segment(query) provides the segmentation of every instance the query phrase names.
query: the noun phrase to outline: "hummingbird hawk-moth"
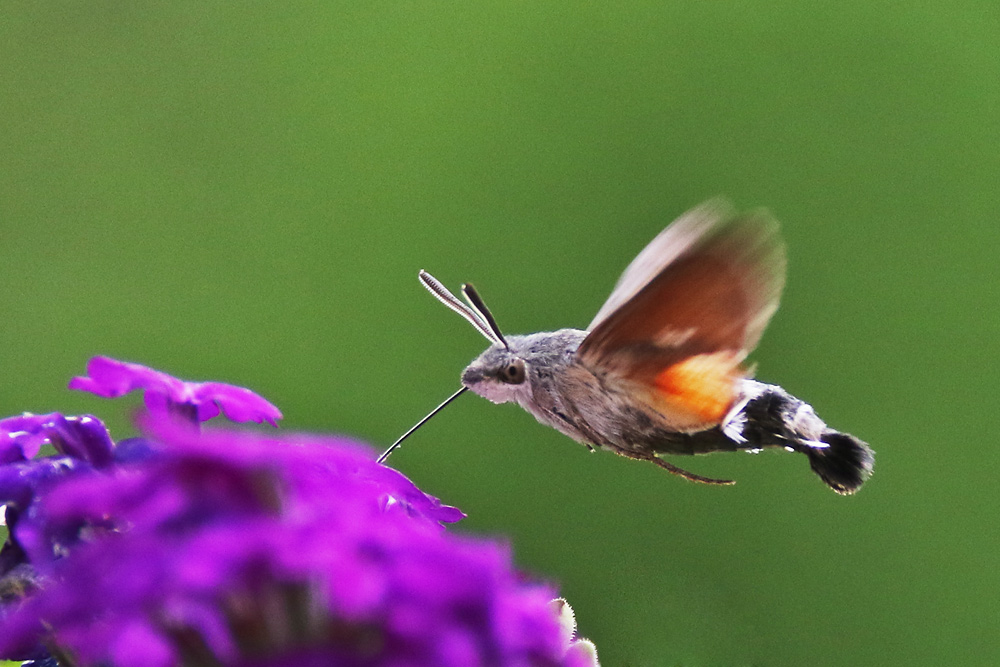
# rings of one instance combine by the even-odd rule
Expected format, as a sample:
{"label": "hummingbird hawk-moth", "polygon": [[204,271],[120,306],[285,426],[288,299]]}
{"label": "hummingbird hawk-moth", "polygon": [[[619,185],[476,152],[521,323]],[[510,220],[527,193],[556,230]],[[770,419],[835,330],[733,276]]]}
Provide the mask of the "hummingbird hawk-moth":
{"label": "hummingbird hawk-moth", "polygon": [[661,455],[686,455],[780,447],[806,455],[814,472],[838,494],[854,494],[872,472],[875,457],[866,442],[826,426],[810,405],[777,386],[753,380],[746,361],[778,306],[786,271],[785,249],[775,220],[764,212],[737,213],[717,199],[687,212],[656,236],[625,270],[611,294],[588,327],[505,337],[482,299],[470,284],[462,287],[465,304],[423,270],[419,279],[439,300],[468,320],[492,344],[461,373],[462,388],[404,435],[380,457],[381,462],[415,429],[468,388],[495,403],[515,402],[541,422],[588,446],[651,462],[689,480],[711,484],[734,484],[690,473],[662,459]]}

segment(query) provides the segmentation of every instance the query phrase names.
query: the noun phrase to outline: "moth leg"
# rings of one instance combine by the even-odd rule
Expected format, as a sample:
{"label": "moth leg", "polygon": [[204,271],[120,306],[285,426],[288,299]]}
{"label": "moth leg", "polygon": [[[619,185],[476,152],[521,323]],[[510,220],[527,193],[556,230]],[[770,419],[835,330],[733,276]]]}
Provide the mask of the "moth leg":
{"label": "moth leg", "polygon": [[661,459],[654,455],[645,460],[651,461],[671,473],[693,482],[701,483],[711,485],[735,485],[736,481],[710,478],[702,476],[689,472],[677,467],[666,461]]}

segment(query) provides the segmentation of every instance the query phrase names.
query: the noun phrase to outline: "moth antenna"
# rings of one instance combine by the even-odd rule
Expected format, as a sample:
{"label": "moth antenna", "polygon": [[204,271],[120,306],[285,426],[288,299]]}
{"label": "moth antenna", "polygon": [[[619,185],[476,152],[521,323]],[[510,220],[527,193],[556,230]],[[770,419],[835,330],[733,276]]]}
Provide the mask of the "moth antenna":
{"label": "moth antenna", "polygon": [[422,269],[418,274],[421,282],[438,300],[470,322],[481,334],[493,343],[498,343],[507,346],[505,340],[497,336],[485,319],[481,315],[454,296],[442,283]]}
{"label": "moth antenna", "polygon": [[475,289],[472,284],[467,283],[462,285],[461,291],[466,300],[475,312],[486,322],[496,338],[500,342],[509,350],[509,347],[495,319],[483,300]]}
{"label": "moth antenna", "polygon": [[463,385],[462,387],[419,421],[401,436],[384,452],[380,456],[377,460],[377,463],[383,463],[389,457],[392,452],[400,446],[402,442],[437,413],[468,389]]}

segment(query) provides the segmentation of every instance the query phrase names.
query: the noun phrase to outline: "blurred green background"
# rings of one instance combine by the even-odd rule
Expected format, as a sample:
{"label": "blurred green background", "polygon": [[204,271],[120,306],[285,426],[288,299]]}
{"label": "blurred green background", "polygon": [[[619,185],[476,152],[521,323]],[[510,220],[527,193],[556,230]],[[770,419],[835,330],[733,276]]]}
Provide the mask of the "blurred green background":
{"label": "blurred green background", "polygon": [[256,389],[284,409],[284,428],[347,433],[383,447],[457,387],[459,372],[486,344],[474,330],[423,292],[415,273],[425,267],[451,286],[473,280],[508,333],[586,326],[633,255],[671,219],[710,196],[726,194],[741,208],[767,206],[781,219],[791,261],[783,304],[754,356],[759,376],[809,400],[830,424],[868,439],[878,454],[876,474],[856,498],[837,497],[811,473],[804,457],[771,453],[674,460],[695,472],[740,480],[735,488],[705,488],[607,453],[594,455],[515,408],[465,396],[406,444],[391,462],[425,489],[469,513],[460,531],[507,536],[524,570],[558,583],[606,665],[989,665],[999,663],[996,398],[1000,153],[1000,11],[995,3],[743,2],[128,2],[5,2],[0,10],[0,278],[0,412],[97,412],[118,435],[130,432],[126,407],[63,389],[97,352],[152,365],[185,378],[231,381]]}

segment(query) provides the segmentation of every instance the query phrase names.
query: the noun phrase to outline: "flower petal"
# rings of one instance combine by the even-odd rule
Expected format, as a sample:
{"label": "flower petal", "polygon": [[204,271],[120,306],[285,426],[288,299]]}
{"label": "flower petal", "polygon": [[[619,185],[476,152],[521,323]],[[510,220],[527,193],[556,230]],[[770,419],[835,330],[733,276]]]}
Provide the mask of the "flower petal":
{"label": "flower petal", "polygon": [[105,398],[116,398],[135,390],[145,390],[144,400],[147,408],[153,414],[179,413],[188,414],[199,423],[219,415],[221,409],[230,420],[236,422],[253,421],[259,423],[266,422],[274,426],[282,416],[278,408],[250,390],[233,385],[215,382],[200,383],[183,381],[167,374],[139,364],[124,362],[102,356],[95,356],[88,363],[86,376],[73,377],[67,386],[71,389],[86,391]]}

